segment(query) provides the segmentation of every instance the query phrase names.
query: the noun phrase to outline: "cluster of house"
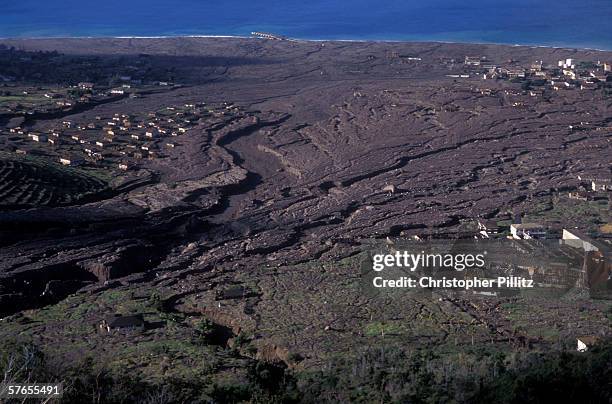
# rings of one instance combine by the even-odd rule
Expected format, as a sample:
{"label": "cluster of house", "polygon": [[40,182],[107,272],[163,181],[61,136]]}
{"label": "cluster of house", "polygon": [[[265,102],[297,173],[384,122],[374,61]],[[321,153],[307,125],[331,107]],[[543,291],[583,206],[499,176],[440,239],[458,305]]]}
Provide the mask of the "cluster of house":
{"label": "cluster of house", "polygon": [[581,184],[577,190],[571,191],[568,194],[568,198],[576,200],[585,201],[604,200],[609,199],[609,194],[612,190],[612,180],[608,178],[578,175],[578,179]]}
{"label": "cluster of house", "polygon": [[476,70],[481,73],[484,79],[504,78],[508,79],[519,78],[525,78],[528,74],[528,70],[522,67],[513,66],[511,67],[501,67],[488,60],[486,57],[474,57],[466,56],[465,59],[464,64],[469,67]]}
{"label": "cluster of house", "polygon": [[559,61],[556,66],[550,65],[544,65],[543,61],[536,61],[528,67],[520,66],[505,66],[501,67],[489,61],[484,57],[472,57],[466,56],[464,64],[470,68],[475,69],[482,75],[483,79],[524,79],[529,78],[543,82],[553,90],[557,91],[569,89],[579,88],[583,90],[598,88],[598,82],[605,82],[612,73],[612,64],[608,62],[588,62],[579,64],[573,59],[567,59]]}
{"label": "cluster of house", "polygon": [[102,91],[95,91],[99,90],[95,84],[91,82],[79,82],[74,88],[84,91],[97,94],[102,94],[106,96],[116,96],[128,94],[131,98],[139,98],[140,96],[138,93],[133,91],[133,86],[152,85],[165,87],[168,86],[174,86],[174,83],[166,81],[158,81],[143,83],[143,79],[136,79],[129,76],[122,75],[117,77],[118,83],[114,86],[108,87],[110,88],[102,87]]}
{"label": "cluster of house", "polygon": [[[490,239],[504,236],[516,240],[550,239],[573,240],[580,240],[580,247],[587,251],[591,249],[599,249],[592,246],[601,245],[601,243],[594,240],[578,230],[565,228],[561,229],[554,228],[545,224],[535,222],[517,223],[510,224],[509,229],[509,234],[507,235],[503,228],[495,220],[479,219],[477,221],[478,234],[480,237]],[[575,243],[569,242],[568,245],[574,245]]]}
{"label": "cluster of house", "polygon": [[[52,129],[46,133],[30,132],[20,127],[9,128],[9,133],[26,137],[31,142],[48,144],[48,151],[59,156],[58,160],[61,164],[69,166],[79,165],[88,160],[98,162],[106,161],[117,164],[117,168],[126,170],[134,166],[135,160],[147,158],[151,159],[162,156],[161,148],[174,148],[176,144],[174,138],[186,133],[204,116],[211,113],[217,114],[218,110],[208,109],[202,104],[187,104],[182,107],[168,107],[162,111],[148,113],[145,119],[139,119],[129,114],[115,113],[110,119],[97,116],[94,121],[84,124],[77,124],[68,120],[63,121],[61,127]],[[15,151],[21,154],[27,154],[29,149],[22,147]]]}
{"label": "cluster of house", "polygon": [[[519,240],[523,239],[547,239],[551,238],[572,239],[576,237],[584,241],[586,240],[584,234],[577,236],[576,230],[560,229],[554,229],[549,226],[538,223],[524,223],[519,219],[509,225],[509,229],[502,229],[496,221],[485,219],[477,219],[478,237],[487,238],[498,238],[504,236],[510,238]],[[604,200],[609,202],[612,190],[612,179],[607,178],[579,175],[578,178],[580,185],[578,190],[569,192],[569,198],[585,201],[591,201]]]}
{"label": "cluster of house", "polygon": [[[612,266],[609,259],[612,246],[603,239],[596,239],[575,228],[563,228],[560,235],[558,230],[539,223],[515,223],[510,225],[510,233],[507,237],[519,243],[524,243],[519,240],[539,240],[552,238],[558,240],[557,248],[550,244],[541,244],[546,251],[541,253],[551,259],[527,264],[519,264],[518,269],[532,280],[540,287],[547,287],[555,289],[569,287],[587,287],[591,293],[601,293],[601,286],[607,287],[607,295],[609,299],[610,284],[612,286]],[[482,238],[496,238],[502,234],[500,227],[496,222],[488,220],[477,220],[478,228]],[[576,337],[577,349],[580,353],[587,351],[599,342],[600,338],[595,335],[584,335]],[[474,294],[494,296],[498,295],[498,291],[485,291],[473,290]],[[577,265],[568,264],[568,260],[577,259]]]}
{"label": "cluster of house", "polygon": [[[137,160],[158,158],[164,155],[163,149],[169,150],[178,146],[175,138],[189,132],[203,117],[220,117],[239,113],[240,109],[230,103],[224,103],[220,106],[210,107],[203,103],[168,106],[163,110],[149,113],[141,118],[128,114],[115,113],[111,118],[96,116],[94,121],[84,124],[77,124],[68,120],[63,121],[61,127],[52,129],[46,133],[30,132],[20,127],[9,128],[9,133],[26,137],[31,142],[48,145],[47,154],[57,154],[59,163],[68,166],[80,165],[87,161],[102,163],[124,170],[136,167]],[[21,146],[14,151],[20,154],[28,154],[28,149]]]}
{"label": "cluster of house", "polygon": [[[514,223],[506,225],[491,219],[476,219],[478,233],[464,236],[486,239],[501,239],[508,240],[508,244],[502,243],[483,244],[490,254],[487,258],[487,271],[479,275],[490,279],[495,283],[499,276],[515,274],[531,280],[539,288],[546,288],[552,293],[564,293],[575,288],[581,288],[588,292],[590,296],[609,296],[612,285],[612,266],[609,259],[612,246],[609,239],[590,236],[573,227],[557,228],[545,224],[532,222],[523,222],[519,219],[514,219]],[[518,296],[523,292],[518,288],[480,288],[476,287],[470,293],[481,296]],[[597,335],[576,336],[576,349],[581,352],[587,351],[597,344],[600,339]],[[514,259],[508,259],[507,254],[513,254],[515,250],[519,252]],[[387,244],[394,246],[395,242],[388,237]],[[410,238],[416,241],[422,240],[418,235]]]}
{"label": "cluster of house", "polygon": [[583,90],[588,89],[597,89],[597,82],[605,82],[607,78],[612,72],[612,64],[607,62],[588,63],[582,67],[577,67],[576,63],[574,59],[559,60],[557,69],[549,69],[555,72],[555,75],[547,78],[555,90],[569,89],[574,88],[579,88]]}
{"label": "cluster of house", "polygon": [[[505,237],[516,239],[544,239],[549,238],[553,235],[551,231],[547,226],[537,223],[512,223],[509,227],[509,235]],[[505,233],[500,225],[495,220],[481,219],[477,219],[478,236],[489,239],[501,237]]]}
{"label": "cluster of house", "polygon": [[[108,96],[112,96],[123,95],[130,90],[132,86],[129,82],[125,82],[119,86],[104,90],[98,93]],[[93,93],[95,88],[95,84],[91,82],[80,82],[74,87],[80,90],[89,92]],[[130,76],[125,76],[121,79],[130,80]],[[87,93],[84,95],[87,96]]]}
{"label": "cluster of house", "polygon": [[45,103],[37,102],[30,105],[21,101],[16,96],[16,101],[4,103],[2,107],[9,113],[17,113],[28,112],[26,113],[64,111],[80,104],[84,104],[99,101],[113,97],[128,96],[132,98],[140,98],[139,92],[134,91],[134,87],[145,85],[160,86],[173,86],[173,83],[166,81],[149,81],[145,82],[142,78],[135,78],[129,75],[116,75],[114,84],[110,86],[98,85],[93,82],[83,81],[69,87],[57,88],[21,87],[15,84],[10,88],[19,90],[14,94],[22,96],[34,96],[46,99]]}
{"label": "cluster of house", "polygon": [[[79,105],[103,101],[111,97],[115,97],[119,94],[123,94],[123,90],[119,93],[114,89],[96,92],[92,91],[94,87],[93,83],[82,82],[75,86],[64,88],[49,88],[43,89],[35,87],[12,87],[12,91],[15,95],[15,101],[11,102],[6,102],[2,105],[2,109],[10,113],[27,113],[31,114],[39,112],[50,113],[68,110]],[[36,102],[29,103],[27,98],[23,99],[20,97],[32,97]],[[77,92],[73,92],[74,89],[82,90]],[[37,98],[44,99],[43,101],[36,100]]]}

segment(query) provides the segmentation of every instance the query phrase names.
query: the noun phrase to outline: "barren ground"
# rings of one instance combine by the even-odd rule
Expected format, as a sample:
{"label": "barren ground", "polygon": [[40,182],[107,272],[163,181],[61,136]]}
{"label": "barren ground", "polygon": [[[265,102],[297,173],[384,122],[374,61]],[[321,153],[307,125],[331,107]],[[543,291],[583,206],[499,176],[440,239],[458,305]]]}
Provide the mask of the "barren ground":
{"label": "barren ground", "polygon": [[[28,50],[56,50],[67,54],[133,58],[147,53],[155,65],[171,70],[181,89],[106,103],[62,119],[87,123],[97,115],[134,114],[187,103],[235,103],[242,111],[221,122],[202,120],[164,158],[141,163],[155,179],[87,203],[0,211],[0,311],[3,316],[0,339],[22,335],[67,361],[77,362],[84,355],[103,359],[116,373],[128,370],[161,379],[202,371],[217,381],[242,380],[245,361],[256,359],[280,363],[300,371],[321,370],[329,360],[386,342],[410,348],[433,347],[450,355],[465,346],[547,350],[580,334],[610,333],[609,303],[584,298],[458,299],[436,293],[399,298],[364,295],[358,278],[364,256],[362,242],[392,237],[442,233],[452,238],[476,217],[528,214],[577,186],[577,174],[610,175],[611,101],[602,92],[577,90],[546,93],[535,98],[521,92],[520,84],[472,77],[455,79],[446,75],[465,73],[464,56],[486,56],[490,61],[528,66],[534,59],[553,64],[559,59],[612,60],[612,53],[558,49],[454,44],[310,42],[185,38],[181,39],[3,40],[5,44]],[[105,314],[139,312],[155,327],[136,335],[104,335],[95,327]],[[235,357],[225,349],[226,339],[204,348],[192,343],[196,324],[205,318],[231,330],[227,338],[245,337],[248,342]],[[32,129],[43,129],[56,122],[42,119],[30,123]],[[592,125],[585,131],[571,131],[568,126],[587,121]],[[158,308],[152,295],[159,296],[163,304]],[[394,194],[382,189],[394,184]],[[240,290],[238,297],[226,291]]]}

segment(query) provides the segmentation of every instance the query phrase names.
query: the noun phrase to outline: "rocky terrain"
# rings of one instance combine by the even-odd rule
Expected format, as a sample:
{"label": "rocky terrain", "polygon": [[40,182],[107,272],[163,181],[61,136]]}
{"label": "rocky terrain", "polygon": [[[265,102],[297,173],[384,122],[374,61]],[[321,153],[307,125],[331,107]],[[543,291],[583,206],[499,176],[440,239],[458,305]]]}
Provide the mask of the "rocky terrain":
{"label": "rocky terrain", "polygon": [[[134,371],[156,380],[182,376],[206,362],[215,384],[240,379],[248,361],[263,361],[302,372],[324,369],[330,359],[383,342],[415,347],[432,346],[451,352],[464,345],[547,350],[582,334],[610,335],[609,303],[582,298],[533,300],[458,299],[437,293],[400,298],[365,295],[359,278],[366,245],[401,236],[459,237],[475,219],[521,216],[578,187],[577,175],[610,176],[611,99],[602,89],[554,91],[531,97],[517,82],[483,79],[463,65],[465,56],[484,56],[493,62],[527,66],[537,59],[553,65],[558,59],[612,60],[612,53],[579,50],[455,44],[313,42],[230,39],[185,38],[179,39],[130,39],[2,40],[4,44],[28,51],[57,51],[64,54],[122,58],[146,57],[153,65],[170,72],[180,88],[132,99],[120,98],[68,116],[72,121],[86,123],[97,115],[127,114],[189,103],[234,103],[244,112],[216,121],[203,119],[162,158],[143,161],[140,174],[147,178],[128,187],[102,192],[105,182],[78,174],[25,189],[18,181],[40,169],[11,158],[0,159],[0,193],[19,188],[0,204],[0,337],[23,336],[70,363],[85,355],[110,358],[107,362],[115,372]],[[102,335],[96,325],[107,314],[142,312],[152,328],[132,336]],[[210,321],[218,329],[216,341],[199,350],[190,345],[201,321]],[[42,118],[28,120],[28,126],[41,131],[56,118]],[[52,187],[80,185],[84,200]],[[228,347],[238,349],[239,356],[228,355]]]}

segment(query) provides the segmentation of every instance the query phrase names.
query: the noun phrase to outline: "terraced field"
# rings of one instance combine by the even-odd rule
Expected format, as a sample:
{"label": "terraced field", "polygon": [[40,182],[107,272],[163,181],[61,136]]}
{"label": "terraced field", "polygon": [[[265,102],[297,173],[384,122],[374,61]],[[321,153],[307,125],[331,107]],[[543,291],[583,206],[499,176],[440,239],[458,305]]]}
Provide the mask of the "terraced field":
{"label": "terraced field", "polygon": [[41,206],[54,206],[67,205],[80,202],[99,193],[107,188],[107,184],[102,180],[91,175],[79,169],[65,167],[35,158],[25,157],[21,158],[10,154],[0,154],[0,209],[14,209]]}

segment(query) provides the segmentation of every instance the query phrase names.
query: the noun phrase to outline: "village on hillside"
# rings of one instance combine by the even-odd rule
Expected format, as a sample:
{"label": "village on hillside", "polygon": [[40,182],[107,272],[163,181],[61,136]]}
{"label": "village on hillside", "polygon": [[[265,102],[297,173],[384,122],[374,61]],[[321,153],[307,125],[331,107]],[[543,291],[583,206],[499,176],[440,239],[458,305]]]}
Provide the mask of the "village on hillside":
{"label": "village on hillside", "polygon": [[476,57],[466,56],[464,62],[470,73],[479,75],[485,80],[504,79],[522,83],[524,89],[539,88],[539,90],[531,90],[530,95],[534,96],[541,95],[541,89],[547,89],[558,91],[575,89],[586,90],[593,90],[601,88],[600,84],[609,81],[608,77],[612,77],[612,62],[599,61],[580,61],[570,58],[558,61],[556,65],[546,64],[542,61],[535,61],[529,66],[522,66],[511,60],[498,65],[484,57]]}
{"label": "village on hillside", "polygon": [[241,110],[231,104],[210,106],[205,103],[168,106],[164,109],[139,115],[120,113],[115,113],[111,116],[97,116],[90,122],[78,123],[68,119],[62,121],[61,126],[50,128],[44,132],[28,130],[19,126],[11,127],[2,134],[7,136],[9,147],[15,154],[45,156],[63,165],[70,166],[90,165],[100,168],[127,170],[137,168],[139,160],[163,158],[179,144],[181,136],[188,134],[188,131],[208,118],[222,117],[234,114]]}

